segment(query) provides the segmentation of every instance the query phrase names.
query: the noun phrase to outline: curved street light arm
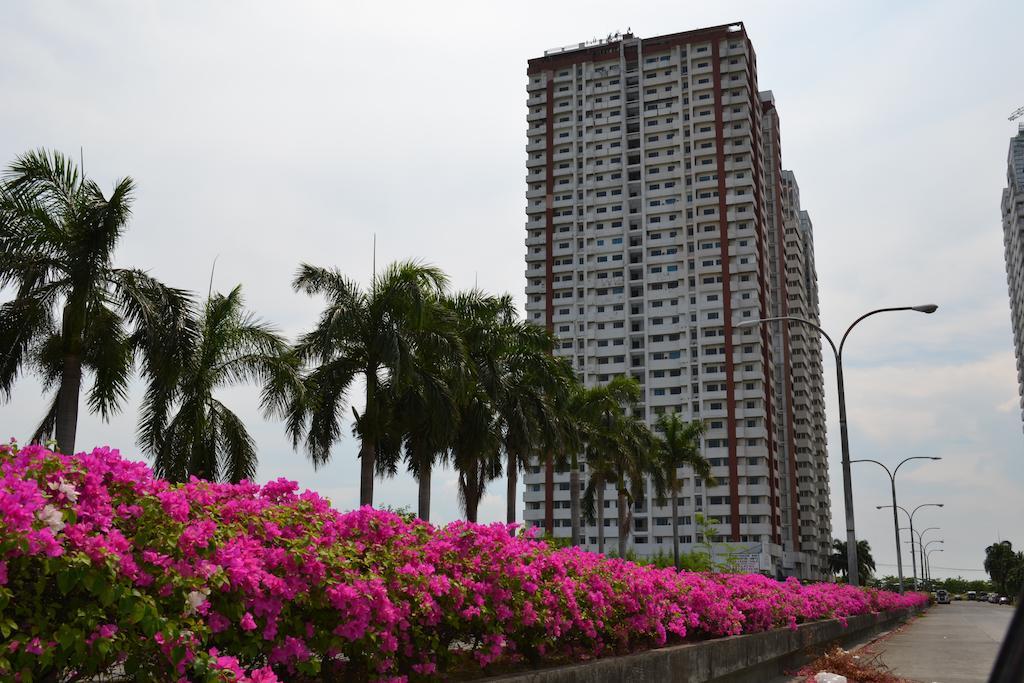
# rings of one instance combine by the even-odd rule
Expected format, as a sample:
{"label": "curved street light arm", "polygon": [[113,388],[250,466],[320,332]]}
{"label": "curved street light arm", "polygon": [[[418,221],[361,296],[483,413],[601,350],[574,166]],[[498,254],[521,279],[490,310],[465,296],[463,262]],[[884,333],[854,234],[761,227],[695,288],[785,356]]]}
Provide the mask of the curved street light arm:
{"label": "curved street light arm", "polygon": [[931,506],[940,507],[944,507],[944,503],[924,503],[926,504],[921,504],[914,508],[914,510],[910,513],[911,521],[914,514],[921,508]]}
{"label": "curved street light arm", "polygon": [[922,536],[925,533],[932,530],[939,530],[941,527],[930,527],[920,532],[909,527],[901,527],[900,529],[901,531],[905,530],[912,531],[917,538],[919,544],[923,542]]}
{"label": "curved street light arm", "polygon": [[906,458],[898,464],[892,474],[893,478],[901,466],[907,462],[918,459],[940,460],[942,457],[930,456],[913,456]]}
{"label": "curved street light arm", "polygon": [[856,319],[846,330],[840,342],[837,355],[841,355],[846,339],[857,324],[869,317],[881,313],[907,310],[911,310],[914,308],[910,306],[903,306],[901,307],[892,307],[877,309],[869,312]]}
{"label": "curved street light arm", "polygon": [[920,535],[916,533],[916,530],[914,530],[909,527],[902,527],[898,530],[903,531],[911,531],[912,533],[910,541],[904,541],[907,543],[913,544],[915,543],[914,539],[915,535],[918,536]]}
{"label": "curved street light arm", "polygon": [[[907,514],[908,518],[912,519],[911,514],[907,509],[900,505],[896,505],[895,507]],[[893,507],[893,505],[878,505],[875,509],[884,509]]]}
{"label": "curved street light arm", "polygon": [[742,322],[733,326],[734,328],[750,326],[761,323],[781,321],[789,321],[802,323],[817,330],[823,335],[830,345],[837,360],[840,353],[832,339],[825,330],[818,325],[806,319],[794,316],[778,316],[776,317],[770,317],[748,322]]}
{"label": "curved street light arm", "polygon": [[[879,461],[871,459],[856,459],[854,460],[850,460],[850,463],[865,462],[875,463],[883,468],[889,475],[891,480],[893,480],[896,472],[890,471],[888,467]],[[890,505],[885,507],[891,507]]]}

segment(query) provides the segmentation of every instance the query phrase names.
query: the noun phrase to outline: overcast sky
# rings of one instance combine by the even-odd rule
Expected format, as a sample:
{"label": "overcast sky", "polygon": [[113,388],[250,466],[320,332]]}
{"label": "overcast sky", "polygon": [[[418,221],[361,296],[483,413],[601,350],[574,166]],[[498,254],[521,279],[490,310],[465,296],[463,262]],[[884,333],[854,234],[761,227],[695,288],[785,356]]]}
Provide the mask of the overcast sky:
{"label": "overcast sky", "polygon": [[[797,173],[803,204],[813,218],[823,323],[839,335],[851,319],[874,307],[935,302],[941,307],[934,316],[906,313],[874,317],[852,335],[845,360],[852,455],[893,464],[910,455],[938,455],[943,462],[909,463],[898,476],[901,505],[944,501],[944,510],[924,509],[915,518],[916,527],[941,526],[946,552],[932,555],[933,575],[980,576],[984,547],[999,537],[1024,548],[1024,433],[1018,404],[998,205],[1005,182],[1008,139],[1017,131],[1006,116],[1024,102],[1020,49],[1024,4],[1017,2],[742,3],[738,2],[518,2],[412,3],[130,1],[116,2],[11,2],[0,4],[0,164],[34,147],[84,154],[86,172],[106,188],[126,174],[138,183],[134,218],[116,258],[118,265],[144,267],[169,284],[205,292],[213,259],[218,256],[214,287],[222,292],[241,282],[250,307],[292,337],[311,324],[321,303],[292,293],[288,284],[300,261],[338,267],[363,282],[370,276],[372,234],[378,235],[378,262],[417,257],[446,269],[456,286],[511,293],[523,303],[526,61],[550,48],[630,29],[644,37],[744,20],[757,53],[760,89],[773,89],[781,118],[783,166]],[[254,388],[225,391],[224,400],[246,418],[261,450],[260,480],[287,476],[326,494],[343,510],[358,501],[356,442],[349,437],[335,448],[333,463],[317,472],[290,449],[280,425],[259,418]],[[858,536],[869,540],[882,573],[896,573],[891,515],[874,507],[889,502],[888,479],[874,464],[853,465]],[[80,419],[79,446],[110,444],[133,456],[136,391],[123,414],[105,425],[93,416]],[[0,430],[26,438],[44,411],[37,382],[24,378],[0,413]],[[835,535],[844,536],[834,364],[825,360]],[[434,516],[443,522],[457,517],[454,475],[434,476]],[[377,486],[379,504],[415,506],[415,483],[407,475]],[[504,519],[504,481],[496,481],[481,506],[481,521]]]}

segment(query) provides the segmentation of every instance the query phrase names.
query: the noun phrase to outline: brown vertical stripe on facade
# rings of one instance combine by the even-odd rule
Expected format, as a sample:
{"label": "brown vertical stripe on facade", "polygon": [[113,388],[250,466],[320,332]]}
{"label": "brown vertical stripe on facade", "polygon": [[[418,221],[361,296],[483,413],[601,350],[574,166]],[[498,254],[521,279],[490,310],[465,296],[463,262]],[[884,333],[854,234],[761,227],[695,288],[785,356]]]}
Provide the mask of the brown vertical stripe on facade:
{"label": "brown vertical stripe on facade", "polygon": [[[794,416],[793,405],[795,396],[793,391],[789,324],[784,322],[780,325],[782,333],[783,371],[785,383],[784,389],[786,397],[786,439],[788,446],[787,458],[789,463],[790,506],[792,530],[792,539],[794,551],[800,552],[799,504],[797,478]],[[781,134],[777,115],[774,121],[774,145],[773,172],[775,176],[776,210],[776,221],[778,234],[777,245],[780,310],[782,316],[789,316],[788,303],[786,228],[783,218],[782,201]]]}
{"label": "brown vertical stripe on facade", "polygon": [[[545,251],[545,302],[546,328],[549,333],[553,331],[554,304],[553,299],[553,211],[554,173],[553,155],[554,151],[554,132],[553,128],[554,106],[554,72],[548,72],[546,86],[546,118],[545,122],[546,136],[546,164]],[[554,533],[554,464],[552,453],[547,453],[545,461],[545,532],[551,537]]]}
{"label": "brown vertical stripe on facade", "polygon": [[[778,514],[781,504],[775,479],[778,474],[778,461],[775,443],[775,417],[774,366],[771,355],[771,329],[763,324],[758,332],[761,336],[761,360],[764,368],[765,420],[765,431],[768,436],[767,446],[768,454],[768,492],[771,499],[771,537],[774,544],[782,545],[781,520]],[[757,204],[757,222],[755,226],[758,239],[758,265],[761,274],[758,296],[761,317],[771,317],[768,287],[769,278],[768,235],[768,217],[765,209],[764,166],[764,143],[760,123],[751,126],[754,139],[752,154],[754,166],[755,200]],[[757,57],[754,53],[754,47],[749,45],[751,52],[750,99],[752,116],[761,110],[757,81]]]}
{"label": "brown vertical stripe on facade", "polygon": [[716,125],[716,151],[718,174],[719,227],[722,280],[723,320],[725,341],[727,418],[731,534],[733,542],[738,542],[740,534],[739,510],[737,437],[732,329],[731,286],[731,272],[729,256],[728,211],[726,199],[726,179],[724,143],[723,97],[721,83],[720,42],[725,36],[715,34],[712,38],[713,87]]}
{"label": "brown vertical stripe on facade", "polygon": [[[763,145],[762,133],[756,113],[760,112],[759,95],[757,84],[756,55],[748,38],[746,46],[750,55],[748,74],[748,99],[750,108],[752,145],[751,155],[754,170],[755,230],[758,246],[759,287],[758,292],[760,317],[770,317],[768,288],[769,266],[768,251],[767,218],[764,206],[763,161],[762,157]],[[776,482],[777,468],[775,437],[775,412],[773,408],[773,365],[771,355],[770,330],[767,325],[760,325],[758,330],[761,340],[761,349],[764,385],[766,447],[768,455],[771,537],[773,543],[781,544],[780,519],[777,513],[780,505]]]}

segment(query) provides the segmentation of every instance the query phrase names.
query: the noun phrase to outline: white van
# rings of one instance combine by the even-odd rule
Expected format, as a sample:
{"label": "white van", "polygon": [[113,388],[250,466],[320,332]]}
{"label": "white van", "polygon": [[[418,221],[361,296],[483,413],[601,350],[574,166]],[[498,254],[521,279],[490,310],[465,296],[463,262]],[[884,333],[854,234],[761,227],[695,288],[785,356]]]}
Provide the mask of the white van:
{"label": "white van", "polygon": [[950,604],[950,600],[948,591],[940,589],[941,590],[936,591],[936,600],[938,604]]}

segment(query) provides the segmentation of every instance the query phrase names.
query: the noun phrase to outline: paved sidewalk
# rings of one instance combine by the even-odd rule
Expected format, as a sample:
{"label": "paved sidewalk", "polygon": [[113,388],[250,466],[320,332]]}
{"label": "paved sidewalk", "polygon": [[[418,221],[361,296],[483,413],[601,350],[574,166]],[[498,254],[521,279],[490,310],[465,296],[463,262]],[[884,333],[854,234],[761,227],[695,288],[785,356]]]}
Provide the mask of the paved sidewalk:
{"label": "paved sidewalk", "polygon": [[898,632],[872,646],[871,650],[879,654],[879,660],[898,675],[926,683],[982,683],[987,680],[1012,617],[1013,608],[985,603],[954,601],[951,605],[935,605]]}

